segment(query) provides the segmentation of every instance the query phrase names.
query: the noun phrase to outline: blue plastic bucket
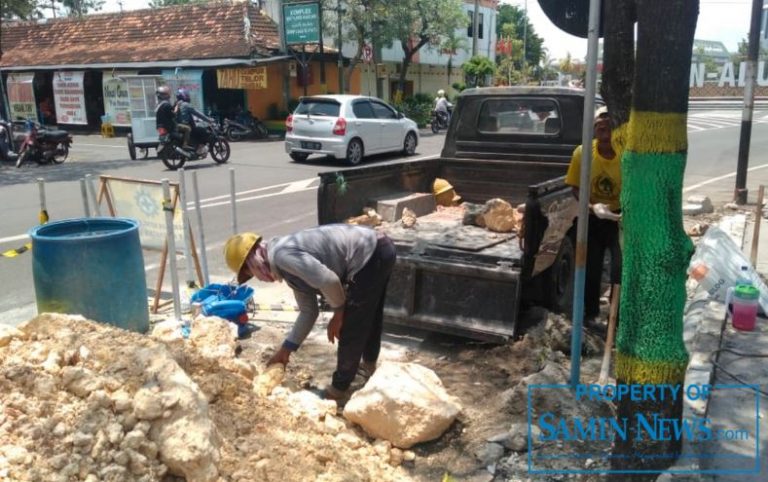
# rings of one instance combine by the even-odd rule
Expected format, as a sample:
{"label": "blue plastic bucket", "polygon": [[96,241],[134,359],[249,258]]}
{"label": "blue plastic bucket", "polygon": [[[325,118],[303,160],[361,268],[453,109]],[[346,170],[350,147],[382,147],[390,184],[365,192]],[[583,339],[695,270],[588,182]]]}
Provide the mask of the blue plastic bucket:
{"label": "blue plastic bucket", "polygon": [[139,237],[139,223],[131,219],[119,218],[79,218],[48,223],[31,229],[33,274],[38,312],[50,312],[80,314],[92,320],[111,324],[124,329],[145,333],[149,327],[149,317],[143,255]]}

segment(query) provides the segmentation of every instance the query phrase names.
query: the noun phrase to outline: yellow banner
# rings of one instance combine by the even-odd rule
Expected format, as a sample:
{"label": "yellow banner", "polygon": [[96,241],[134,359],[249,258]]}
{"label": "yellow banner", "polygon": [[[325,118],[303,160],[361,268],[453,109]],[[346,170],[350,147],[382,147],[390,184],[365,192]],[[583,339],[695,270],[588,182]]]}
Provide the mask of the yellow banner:
{"label": "yellow banner", "polygon": [[217,80],[219,88],[238,89],[252,89],[256,90],[267,89],[267,67],[258,67],[256,68],[245,68],[217,69]]}

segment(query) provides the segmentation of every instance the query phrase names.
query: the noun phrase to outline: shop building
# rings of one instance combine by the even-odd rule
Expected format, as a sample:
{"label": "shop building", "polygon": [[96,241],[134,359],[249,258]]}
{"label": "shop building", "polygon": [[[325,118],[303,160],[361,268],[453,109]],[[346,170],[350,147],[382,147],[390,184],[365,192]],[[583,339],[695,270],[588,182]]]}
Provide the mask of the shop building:
{"label": "shop building", "polygon": [[[322,57],[313,54],[305,76],[297,66],[293,52],[281,52],[278,25],[251,2],[179,6],[29,22],[3,22],[0,33],[3,52],[0,69],[5,89],[7,108],[14,120],[31,118],[44,123],[96,129],[103,119],[109,118],[115,127],[130,127],[129,79],[138,76],[153,76],[173,89],[184,87],[190,90],[193,104],[205,113],[223,117],[245,109],[262,119],[284,118],[289,99],[296,99],[306,92],[311,95],[321,93],[320,74]],[[327,68],[326,83],[334,86],[337,82],[335,69]],[[359,73],[352,78],[352,91],[360,91]],[[335,53],[328,52],[325,61],[329,65],[336,60]]]}

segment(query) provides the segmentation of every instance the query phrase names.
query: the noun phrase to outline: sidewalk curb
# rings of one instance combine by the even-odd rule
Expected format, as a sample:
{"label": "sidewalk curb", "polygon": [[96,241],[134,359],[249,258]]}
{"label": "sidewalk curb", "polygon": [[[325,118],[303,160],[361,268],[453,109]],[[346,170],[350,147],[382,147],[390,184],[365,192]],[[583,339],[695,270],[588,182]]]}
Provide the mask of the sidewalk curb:
{"label": "sidewalk curb", "polygon": [[[725,305],[717,301],[710,301],[707,293],[699,288],[687,304],[684,313],[683,337],[690,356],[689,364],[685,374],[684,387],[694,384],[703,385],[713,384],[715,368],[710,359],[711,354],[721,346],[727,322]],[[657,482],[714,480],[712,475],[690,473],[701,468],[700,447],[689,442],[687,438],[683,438],[682,454],[675,464],[657,478]],[[730,235],[741,249],[742,248],[747,224],[746,216],[742,213],[722,218],[718,227]],[[709,398],[693,401],[684,396],[683,401],[683,419],[704,418],[709,414]],[[686,473],[670,473],[672,472],[690,472]]]}

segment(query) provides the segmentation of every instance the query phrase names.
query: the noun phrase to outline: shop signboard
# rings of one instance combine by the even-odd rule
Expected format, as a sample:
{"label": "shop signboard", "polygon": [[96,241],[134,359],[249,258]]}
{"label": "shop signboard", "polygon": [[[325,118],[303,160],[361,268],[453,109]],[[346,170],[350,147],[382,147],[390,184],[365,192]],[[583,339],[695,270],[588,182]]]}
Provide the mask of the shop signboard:
{"label": "shop signboard", "polygon": [[195,69],[189,70],[163,70],[162,75],[166,84],[171,90],[172,97],[175,101],[175,95],[178,89],[183,88],[188,89],[190,96],[192,105],[201,112],[204,112],[204,104],[202,80],[203,70]]}
{"label": "shop signboard", "polygon": [[320,12],[319,3],[314,2],[306,3],[283,4],[284,33],[286,45],[313,43],[319,43],[320,39]]}
{"label": "shop signboard", "polygon": [[137,75],[135,71],[128,72],[128,71],[117,72],[111,71],[103,71],[102,82],[105,114],[110,117],[112,125],[117,126],[131,126],[131,106],[127,82],[124,76],[132,76]]}
{"label": "shop signboard", "polygon": [[83,85],[84,72],[56,72],[53,76],[53,88],[56,116],[57,122],[63,124],[87,125],[86,107]]}
{"label": "shop signboard", "polygon": [[267,67],[256,67],[254,68],[230,68],[217,70],[217,83],[219,88],[226,89],[242,89],[261,90],[267,88]]}
{"label": "shop signboard", "polygon": [[33,86],[34,74],[9,74],[7,80],[7,86],[9,109],[12,120],[37,120],[37,113]]}

